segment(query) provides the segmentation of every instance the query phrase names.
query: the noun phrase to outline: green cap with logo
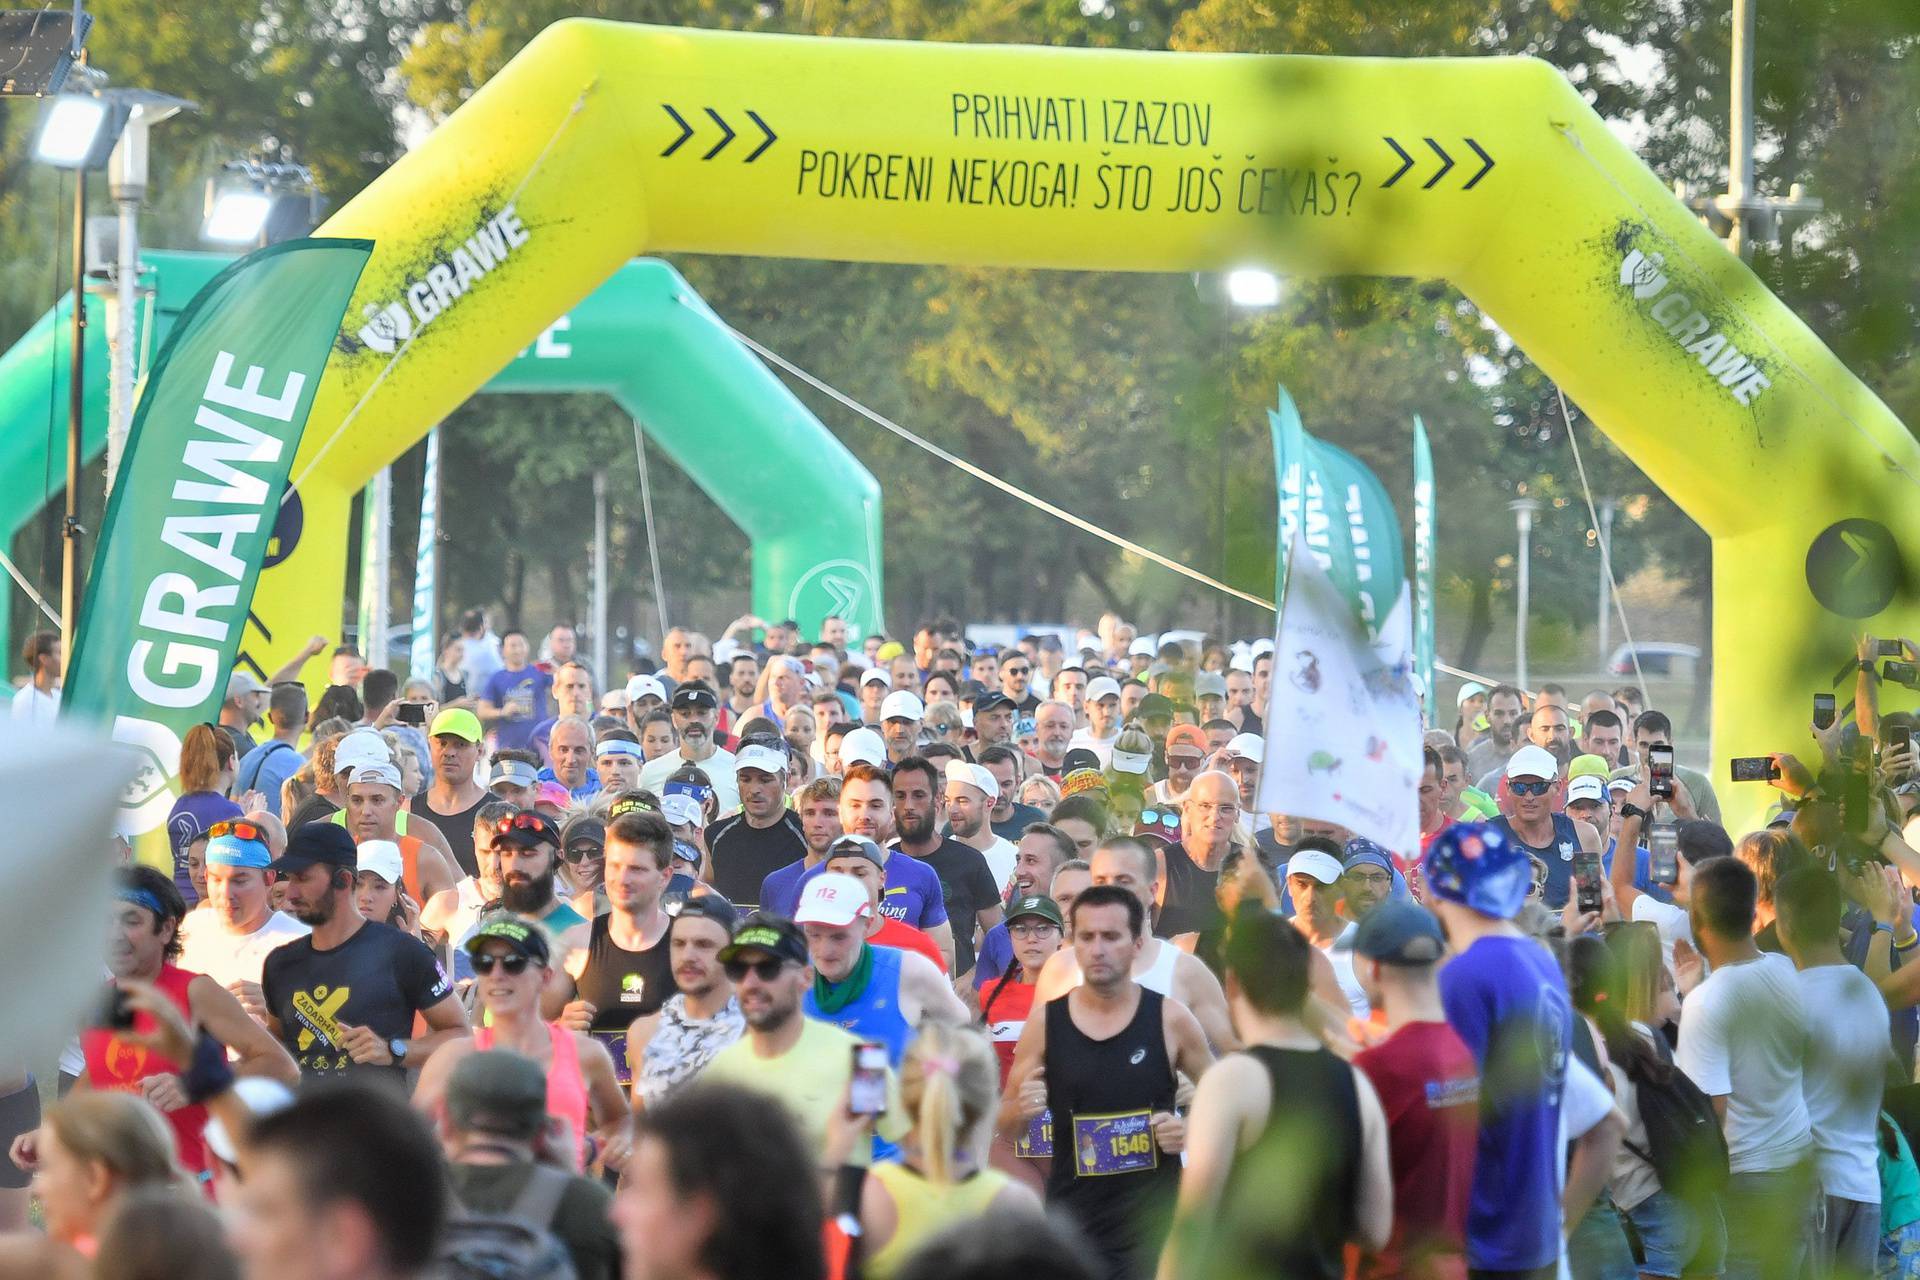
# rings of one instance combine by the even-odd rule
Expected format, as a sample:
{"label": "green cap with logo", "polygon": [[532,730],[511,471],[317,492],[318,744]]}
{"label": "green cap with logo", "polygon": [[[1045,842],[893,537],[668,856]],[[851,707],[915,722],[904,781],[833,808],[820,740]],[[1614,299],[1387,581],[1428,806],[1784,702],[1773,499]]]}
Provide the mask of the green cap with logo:
{"label": "green cap with logo", "polygon": [[722,964],[732,960],[742,951],[759,950],[779,959],[803,965],[811,962],[804,935],[798,925],[788,919],[765,912],[755,912],[747,917],[733,934],[731,942],[717,954]]}
{"label": "green cap with logo", "polygon": [[486,942],[493,941],[506,943],[517,953],[544,967],[549,964],[551,952],[546,932],[542,926],[504,915],[497,915],[485,920],[467,940],[463,946],[469,954],[478,954]]}
{"label": "green cap with logo", "polygon": [[1016,899],[1008,908],[1005,919],[1009,925],[1022,918],[1037,917],[1051,923],[1057,927],[1065,928],[1063,918],[1056,901],[1044,895],[1028,895]]}

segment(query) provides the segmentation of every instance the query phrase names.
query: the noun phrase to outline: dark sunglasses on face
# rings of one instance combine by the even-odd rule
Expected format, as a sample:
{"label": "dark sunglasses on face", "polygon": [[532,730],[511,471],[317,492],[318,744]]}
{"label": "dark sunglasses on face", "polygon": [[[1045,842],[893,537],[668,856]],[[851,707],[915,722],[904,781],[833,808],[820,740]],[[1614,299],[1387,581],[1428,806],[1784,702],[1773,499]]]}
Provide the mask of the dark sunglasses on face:
{"label": "dark sunglasses on face", "polygon": [[775,956],[753,962],[737,959],[726,961],[722,966],[729,980],[735,983],[743,981],[749,972],[753,973],[763,982],[772,982],[778,979],[787,962]]}
{"label": "dark sunglasses on face", "polygon": [[517,975],[525,971],[530,962],[528,957],[518,953],[502,955],[483,953],[472,957],[472,965],[476,974],[483,976],[491,975],[497,967],[508,975]]}
{"label": "dark sunglasses on face", "polygon": [[569,864],[577,864],[584,861],[597,859],[603,856],[604,850],[602,846],[588,843],[583,843],[566,848],[562,853],[563,860]]}
{"label": "dark sunglasses on face", "polygon": [[1552,788],[1552,781],[1543,779],[1529,779],[1525,780],[1509,780],[1508,785],[1510,791],[1515,795],[1533,797],[1546,795]]}
{"label": "dark sunglasses on face", "polygon": [[265,830],[254,823],[242,820],[221,820],[207,829],[207,836],[212,839],[230,835],[242,840],[265,842],[267,838]]}

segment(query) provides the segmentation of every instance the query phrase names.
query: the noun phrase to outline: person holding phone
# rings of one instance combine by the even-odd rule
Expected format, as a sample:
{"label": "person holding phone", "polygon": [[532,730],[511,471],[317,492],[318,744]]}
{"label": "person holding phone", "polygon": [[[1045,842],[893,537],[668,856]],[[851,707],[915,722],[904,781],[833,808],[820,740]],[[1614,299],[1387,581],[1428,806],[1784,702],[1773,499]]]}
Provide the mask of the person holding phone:
{"label": "person holding phone", "polygon": [[1558,911],[1570,897],[1573,861],[1580,852],[1599,853],[1600,836],[1591,825],[1560,812],[1565,798],[1559,762],[1549,750],[1531,743],[1517,750],[1509,760],[1499,787],[1504,812],[1491,824],[1547,868],[1542,897],[1545,905]]}

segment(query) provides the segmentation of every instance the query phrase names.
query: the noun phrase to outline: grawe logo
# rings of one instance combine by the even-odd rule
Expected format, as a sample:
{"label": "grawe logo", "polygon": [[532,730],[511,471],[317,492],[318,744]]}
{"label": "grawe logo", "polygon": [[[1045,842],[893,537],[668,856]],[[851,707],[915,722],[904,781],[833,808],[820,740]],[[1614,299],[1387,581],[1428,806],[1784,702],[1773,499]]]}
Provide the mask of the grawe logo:
{"label": "grawe logo", "polygon": [[366,304],[362,310],[367,322],[358,330],[359,341],[366,347],[383,354],[392,354],[400,345],[453,304],[530,237],[511,203],[487,220],[442,260],[434,263],[419,278],[409,281],[400,300]]}
{"label": "grawe logo", "polygon": [[1619,267],[1619,284],[1630,289],[1635,300],[1644,306],[1649,316],[1742,405],[1751,405],[1760,392],[1772,385],[1769,377],[1723,333],[1714,329],[1712,322],[1684,291],[1671,287],[1663,255],[1635,249],[1628,250]]}

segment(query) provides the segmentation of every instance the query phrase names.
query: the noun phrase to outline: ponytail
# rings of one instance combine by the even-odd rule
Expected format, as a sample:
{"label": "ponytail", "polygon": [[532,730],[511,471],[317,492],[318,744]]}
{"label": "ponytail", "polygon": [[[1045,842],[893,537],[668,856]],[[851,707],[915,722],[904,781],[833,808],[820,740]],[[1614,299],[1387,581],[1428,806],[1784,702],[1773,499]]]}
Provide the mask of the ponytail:
{"label": "ponytail", "polygon": [[981,1163],[984,1157],[984,1125],[994,1109],[998,1093],[998,1064],[990,1044],[978,1030],[930,1022],[923,1025],[903,1061],[901,1076],[902,1101],[914,1121],[913,1140],[918,1149],[920,1172],[935,1186],[949,1186]]}

